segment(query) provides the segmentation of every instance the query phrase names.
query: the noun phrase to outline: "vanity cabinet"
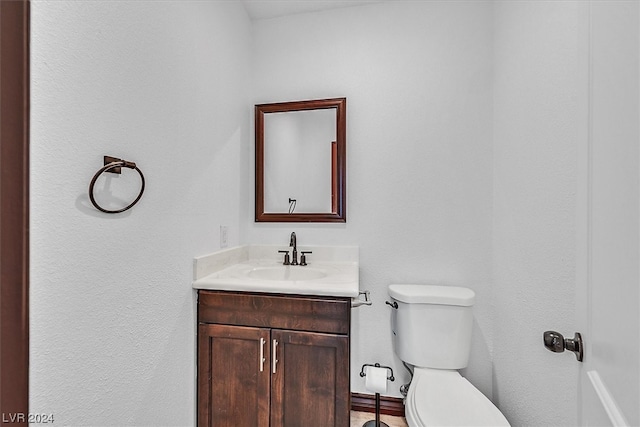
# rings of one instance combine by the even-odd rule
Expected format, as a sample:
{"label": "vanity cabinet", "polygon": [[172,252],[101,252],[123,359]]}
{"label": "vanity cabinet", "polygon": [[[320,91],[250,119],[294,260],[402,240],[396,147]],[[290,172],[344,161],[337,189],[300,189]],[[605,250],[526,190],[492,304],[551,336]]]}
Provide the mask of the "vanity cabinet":
{"label": "vanity cabinet", "polygon": [[349,426],[350,398],[349,364],[350,298],[283,295],[200,290],[198,304],[198,426],[232,427],[329,426],[344,427]]}

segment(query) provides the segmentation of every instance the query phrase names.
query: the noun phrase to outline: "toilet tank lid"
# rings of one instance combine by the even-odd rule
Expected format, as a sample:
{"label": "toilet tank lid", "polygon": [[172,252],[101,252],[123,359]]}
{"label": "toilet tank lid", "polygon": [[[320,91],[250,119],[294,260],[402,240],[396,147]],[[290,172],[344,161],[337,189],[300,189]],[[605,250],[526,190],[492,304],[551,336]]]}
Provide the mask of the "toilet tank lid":
{"label": "toilet tank lid", "polygon": [[475,294],[473,290],[462,287],[435,285],[401,284],[393,284],[388,287],[389,295],[394,299],[406,303],[422,303],[447,305],[462,306],[472,306],[475,301]]}

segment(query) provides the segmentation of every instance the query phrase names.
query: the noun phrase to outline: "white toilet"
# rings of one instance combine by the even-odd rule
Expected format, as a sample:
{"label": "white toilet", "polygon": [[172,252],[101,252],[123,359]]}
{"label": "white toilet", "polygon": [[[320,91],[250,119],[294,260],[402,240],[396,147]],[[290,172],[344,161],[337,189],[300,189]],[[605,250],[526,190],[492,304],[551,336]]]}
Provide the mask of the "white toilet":
{"label": "white toilet", "polygon": [[387,289],[392,300],[392,336],[395,353],[402,361],[414,366],[413,378],[409,387],[405,407],[407,421],[410,427],[447,426],[510,426],[505,417],[487,398],[456,370],[467,367],[471,342],[473,318],[472,307],[475,301],[475,293],[470,289],[461,287],[403,284],[393,284]]}

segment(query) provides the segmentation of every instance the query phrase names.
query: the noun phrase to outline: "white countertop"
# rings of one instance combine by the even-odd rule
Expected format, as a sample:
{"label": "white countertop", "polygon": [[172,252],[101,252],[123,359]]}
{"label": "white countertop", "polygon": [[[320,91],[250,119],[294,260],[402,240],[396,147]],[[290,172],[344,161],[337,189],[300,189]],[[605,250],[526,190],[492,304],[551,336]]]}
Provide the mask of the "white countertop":
{"label": "white countertop", "polygon": [[[314,252],[307,256],[307,266],[282,266],[282,255],[277,251],[288,248],[284,246],[250,245],[229,249],[195,259],[193,288],[198,289],[292,294],[347,297],[356,298],[359,292],[358,247],[341,247],[299,246],[297,252],[310,250]],[[300,280],[285,280],[283,279],[317,275],[323,277]],[[267,273],[275,272],[277,277],[266,279],[263,273],[267,270]]]}

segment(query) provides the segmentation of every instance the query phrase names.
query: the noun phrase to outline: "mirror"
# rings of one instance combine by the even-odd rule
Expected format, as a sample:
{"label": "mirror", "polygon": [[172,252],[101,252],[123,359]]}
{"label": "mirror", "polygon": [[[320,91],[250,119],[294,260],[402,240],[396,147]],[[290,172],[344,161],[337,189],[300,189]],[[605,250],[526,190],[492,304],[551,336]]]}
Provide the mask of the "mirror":
{"label": "mirror", "polygon": [[329,99],[265,104],[255,105],[255,141],[256,155],[255,222],[346,222],[346,98]]}

